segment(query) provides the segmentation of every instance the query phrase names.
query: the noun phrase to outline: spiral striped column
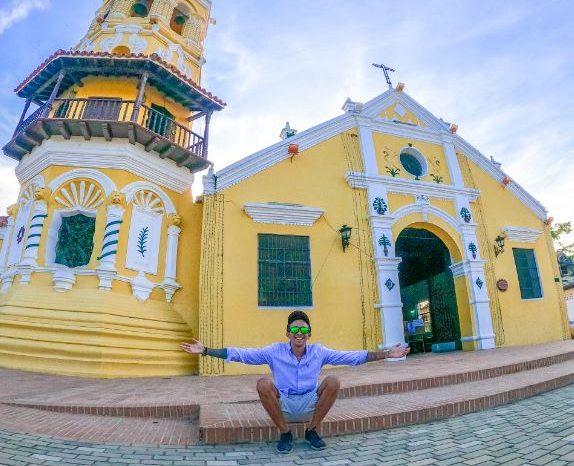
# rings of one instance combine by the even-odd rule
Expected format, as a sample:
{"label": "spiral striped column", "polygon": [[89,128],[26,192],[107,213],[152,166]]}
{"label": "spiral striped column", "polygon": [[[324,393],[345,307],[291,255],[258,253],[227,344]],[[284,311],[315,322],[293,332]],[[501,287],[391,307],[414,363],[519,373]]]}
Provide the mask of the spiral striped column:
{"label": "spiral striped column", "polygon": [[107,207],[107,220],[102,245],[101,255],[97,258],[100,262],[97,272],[100,279],[99,288],[105,290],[111,290],[112,285],[112,281],[116,274],[116,263],[118,240],[120,232],[120,228],[123,221],[124,208],[119,205],[113,204]]}
{"label": "spiral striped column", "polygon": [[37,200],[34,204],[31,220],[23,256],[22,260],[17,268],[21,276],[20,280],[20,284],[26,285],[29,284],[32,273],[37,266],[37,262],[38,252],[43,230],[44,224],[47,217],[47,202],[43,200]]}

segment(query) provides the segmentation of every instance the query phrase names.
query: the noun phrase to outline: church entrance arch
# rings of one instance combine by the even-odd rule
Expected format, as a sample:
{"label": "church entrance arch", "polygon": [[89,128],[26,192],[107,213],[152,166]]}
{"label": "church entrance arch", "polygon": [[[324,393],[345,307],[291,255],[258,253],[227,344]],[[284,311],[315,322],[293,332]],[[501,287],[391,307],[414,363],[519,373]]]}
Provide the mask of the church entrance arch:
{"label": "church entrance arch", "polygon": [[461,334],[454,279],[450,267],[452,263],[451,255],[445,243],[434,233],[423,227],[410,227],[403,229],[396,240],[396,256],[401,258],[399,269],[399,277],[401,300],[403,304],[403,319],[405,326],[405,336],[413,352],[431,351],[433,344],[438,344],[434,349],[461,349]]}

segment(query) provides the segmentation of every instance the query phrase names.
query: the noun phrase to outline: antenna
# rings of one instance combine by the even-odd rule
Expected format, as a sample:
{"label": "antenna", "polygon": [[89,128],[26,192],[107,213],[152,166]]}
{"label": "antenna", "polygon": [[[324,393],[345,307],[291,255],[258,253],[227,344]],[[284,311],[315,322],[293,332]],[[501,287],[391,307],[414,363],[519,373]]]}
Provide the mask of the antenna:
{"label": "antenna", "polygon": [[388,73],[389,71],[394,72],[395,72],[395,70],[383,64],[377,64],[373,63],[372,66],[382,69],[384,73],[386,81],[390,90],[392,87],[392,83],[390,77]]}

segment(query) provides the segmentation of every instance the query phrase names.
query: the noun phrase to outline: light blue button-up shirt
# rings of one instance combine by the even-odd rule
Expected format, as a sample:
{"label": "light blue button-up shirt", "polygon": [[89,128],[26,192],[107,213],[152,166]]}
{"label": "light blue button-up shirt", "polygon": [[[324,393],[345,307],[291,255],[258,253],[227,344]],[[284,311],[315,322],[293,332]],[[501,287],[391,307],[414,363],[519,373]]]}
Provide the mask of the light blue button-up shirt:
{"label": "light blue button-up shirt", "polygon": [[330,349],[318,344],[306,344],[306,351],[299,362],[291,349],[290,342],[285,343],[276,343],[262,348],[242,348],[228,347],[226,362],[239,362],[252,365],[260,365],[267,364],[271,369],[276,387],[283,395],[301,395],[317,389],[319,376],[322,366],[327,364],[334,365],[359,365],[367,362],[367,351],[339,351]]}

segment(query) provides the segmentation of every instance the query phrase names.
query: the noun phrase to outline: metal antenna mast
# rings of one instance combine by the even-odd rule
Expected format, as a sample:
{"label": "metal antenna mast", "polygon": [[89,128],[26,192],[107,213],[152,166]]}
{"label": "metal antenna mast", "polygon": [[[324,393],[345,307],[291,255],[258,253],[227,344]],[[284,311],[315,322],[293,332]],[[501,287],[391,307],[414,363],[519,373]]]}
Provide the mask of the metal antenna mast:
{"label": "metal antenna mast", "polygon": [[395,72],[395,70],[383,64],[377,64],[373,63],[372,66],[382,69],[384,73],[386,80],[390,90],[392,87],[392,83],[390,77],[388,73],[389,71],[394,72]]}

